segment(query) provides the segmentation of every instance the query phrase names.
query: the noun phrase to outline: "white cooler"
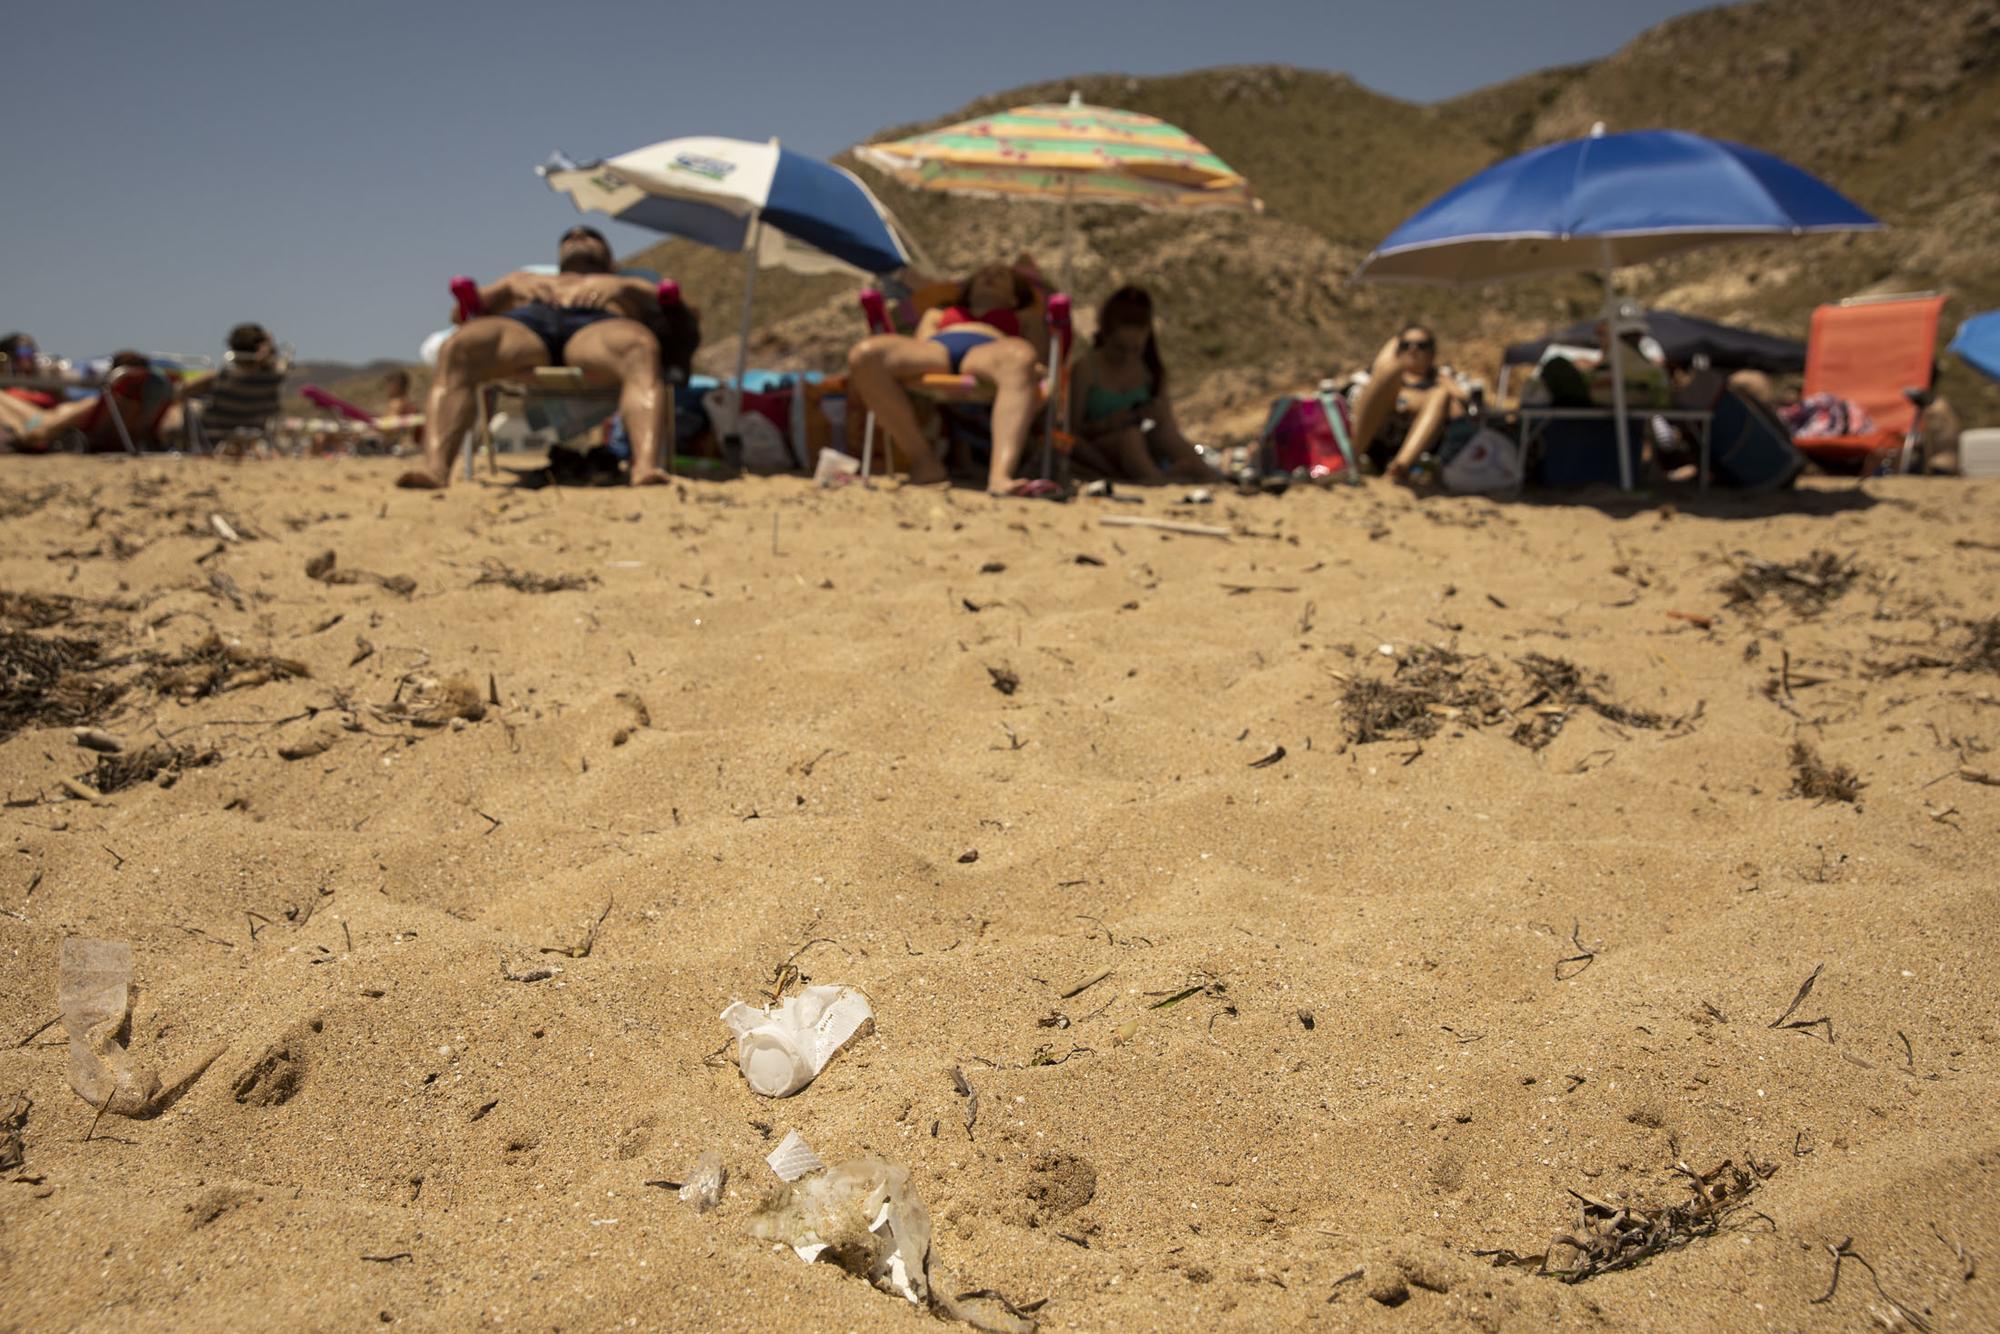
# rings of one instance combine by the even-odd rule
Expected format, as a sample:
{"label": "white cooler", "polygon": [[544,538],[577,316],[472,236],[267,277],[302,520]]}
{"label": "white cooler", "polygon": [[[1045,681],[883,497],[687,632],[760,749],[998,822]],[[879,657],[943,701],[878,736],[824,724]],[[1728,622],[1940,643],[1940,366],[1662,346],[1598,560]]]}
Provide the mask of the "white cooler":
{"label": "white cooler", "polygon": [[1961,475],[1969,477],[1989,477],[2000,476],[2000,427],[1961,431],[1958,448]]}

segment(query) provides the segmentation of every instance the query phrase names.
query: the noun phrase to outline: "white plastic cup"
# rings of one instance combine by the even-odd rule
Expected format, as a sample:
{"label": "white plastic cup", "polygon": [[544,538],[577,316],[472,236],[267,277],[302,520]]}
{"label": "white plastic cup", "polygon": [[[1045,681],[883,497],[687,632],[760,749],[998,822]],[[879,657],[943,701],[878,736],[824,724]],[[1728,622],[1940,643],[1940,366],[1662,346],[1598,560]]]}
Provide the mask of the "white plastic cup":
{"label": "white plastic cup", "polygon": [[739,1066],[752,1091],[766,1097],[786,1097],[806,1087],[842,1047],[872,1022],[872,1011],[865,996],[850,987],[815,986],[789,997],[773,1008],[760,1011],[740,1002],[731,1005],[720,1017],[739,1037]]}

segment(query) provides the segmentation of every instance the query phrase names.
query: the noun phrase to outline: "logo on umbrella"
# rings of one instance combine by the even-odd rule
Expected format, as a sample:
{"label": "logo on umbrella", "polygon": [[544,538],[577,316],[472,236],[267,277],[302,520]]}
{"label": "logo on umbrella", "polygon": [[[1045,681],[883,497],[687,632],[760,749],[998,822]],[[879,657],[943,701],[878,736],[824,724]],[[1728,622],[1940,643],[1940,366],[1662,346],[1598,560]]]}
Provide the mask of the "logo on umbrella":
{"label": "logo on umbrella", "polygon": [[725,160],[687,152],[676,155],[671,164],[674,168],[686,171],[712,181],[721,181],[736,169],[736,164]]}

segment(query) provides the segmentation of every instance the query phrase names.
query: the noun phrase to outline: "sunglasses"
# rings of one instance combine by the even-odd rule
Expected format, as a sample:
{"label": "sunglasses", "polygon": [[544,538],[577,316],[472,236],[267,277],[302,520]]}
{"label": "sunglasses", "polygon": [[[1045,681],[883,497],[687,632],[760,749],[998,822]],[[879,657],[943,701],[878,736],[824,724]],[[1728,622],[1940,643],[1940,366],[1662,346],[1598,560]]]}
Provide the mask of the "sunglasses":
{"label": "sunglasses", "polygon": [[1424,339],[1422,340],[1399,340],[1398,347],[1400,351],[1432,351],[1435,347],[1434,340]]}

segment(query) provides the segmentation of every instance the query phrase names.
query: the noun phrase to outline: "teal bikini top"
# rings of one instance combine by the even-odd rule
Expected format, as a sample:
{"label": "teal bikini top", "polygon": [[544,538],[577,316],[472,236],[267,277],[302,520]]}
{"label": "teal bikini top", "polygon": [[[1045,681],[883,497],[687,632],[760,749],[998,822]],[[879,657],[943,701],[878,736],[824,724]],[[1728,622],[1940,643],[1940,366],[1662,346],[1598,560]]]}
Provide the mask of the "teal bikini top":
{"label": "teal bikini top", "polygon": [[1101,420],[1138,406],[1148,401],[1152,396],[1150,385],[1142,385],[1134,389],[1125,391],[1112,391],[1092,384],[1087,390],[1084,415],[1087,422]]}

